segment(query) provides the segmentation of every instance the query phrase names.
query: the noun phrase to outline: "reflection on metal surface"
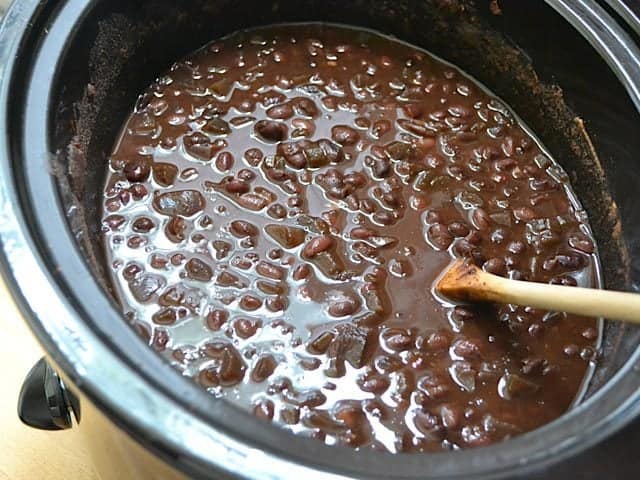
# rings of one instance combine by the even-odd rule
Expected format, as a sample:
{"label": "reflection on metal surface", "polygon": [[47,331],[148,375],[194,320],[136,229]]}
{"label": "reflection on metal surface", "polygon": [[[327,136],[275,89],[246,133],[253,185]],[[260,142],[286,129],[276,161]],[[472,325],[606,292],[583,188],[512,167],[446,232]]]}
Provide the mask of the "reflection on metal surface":
{"label": "reflection on metal surface", "polygon": [[557,11],[582,34],[606,61],[627,90],[637,109],[640,110],[640,54],[627,33],[613,21],[607,22],[602,21],[609,16],[600,6],[593,2],[565,0],[546,0],[548,4]]}
{"label": "reflection on metal surface", "polygon": [[639,36],[640,34],[640,3],[636,0],[605,0],[627,23]]}

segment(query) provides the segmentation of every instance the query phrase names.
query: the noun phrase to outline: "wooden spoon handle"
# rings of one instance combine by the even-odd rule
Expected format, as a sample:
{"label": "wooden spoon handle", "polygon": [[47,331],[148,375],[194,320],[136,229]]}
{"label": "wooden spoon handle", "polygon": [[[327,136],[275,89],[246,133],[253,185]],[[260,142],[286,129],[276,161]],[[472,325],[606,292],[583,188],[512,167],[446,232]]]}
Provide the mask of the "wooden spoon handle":
{"label": "wooden spoon handle", "polygon": [[566,312],[591,317],[602,317],[640,324],[640,294],[557,285],[511,280],[487,274],[491,278],[487,285],[486,300],[525,306],[530,306],[543,309]]}
{"label": "wooden spoon handle", "polygon": [[602,317],[640,324],[640,294],[596,289],[546,284],[506,279],[486,272],[469,262],[457,260],[443,275],[436,284],[436,289],[445,296],[455,300],[470,301],[484,301],[534,307],[547,310],[560,311],[591,317]]}

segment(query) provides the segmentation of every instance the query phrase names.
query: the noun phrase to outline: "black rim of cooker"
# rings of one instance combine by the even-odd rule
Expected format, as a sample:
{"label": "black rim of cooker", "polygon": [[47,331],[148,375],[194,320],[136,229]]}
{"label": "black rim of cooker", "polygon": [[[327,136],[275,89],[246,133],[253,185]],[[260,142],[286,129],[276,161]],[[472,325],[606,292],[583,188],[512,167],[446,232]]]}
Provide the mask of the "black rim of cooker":
{"label": "black rim of cooker", "polygon": [[[311,478],[328,478],[328,473],[373,478],[470,478],[486,478],[524,472],[561,459],[600,440],[640,412],[640,350],[636,351],[622,370],[601,391],[568,414],[542,428],[498,445],[450,454],[396,455],[332,448],[310,439],[300,438],[253,418],[230,404],[216,400],[186,378],[182,377],[137,338],[94,278],[75,243],[60,204],[56,187],[49,171],[50,84],[57,73],[56,60],[65,50],[65,41],[97,1],[71,0],[64,2],[25,0],[13,4],[0,28],[0,62],[3,66],[0,99],[4,111],[0,118],[0,131],[5,136],[0,155],[0,235],[3,253],[0,259],[3,276],[21,311],[54,362],[74,384],[112,420],[138,440],[186,472],[204,477],[216,470],[248,477],[274,478],[304,474]],[[610,65],[640,111],[640,52],[626,33],[593,0],[545,0],[580,31]]]}

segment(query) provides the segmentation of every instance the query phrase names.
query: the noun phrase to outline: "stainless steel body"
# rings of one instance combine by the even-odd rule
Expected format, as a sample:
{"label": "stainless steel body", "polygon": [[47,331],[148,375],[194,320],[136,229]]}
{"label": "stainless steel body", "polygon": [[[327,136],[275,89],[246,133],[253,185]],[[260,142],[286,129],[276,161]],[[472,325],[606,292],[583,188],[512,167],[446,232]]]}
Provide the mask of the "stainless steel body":
{"label": "stainless steel body", "polygon": [[[640,259],[640,204],[636,199],[640,181],[636,152],[640,150],[640,52],[631,36],[594,0],[549,0],[542,2],[504,2],[505,17],[484,19],[479,23],[464,9],[452,12],[446,3],[473,7],[472,2],[256,2],[152,0],[141,2],[83,0],[51,1],[22,0],[12,5],[0,29],[0,135],[0,233],[2,273],[26,318],[71,392],[77,395],[82,413],[79,426],[96,446],[97,463],[107,478],[155,478],[170,478],[178,473],[205,478],[490,478],[522,476],[542,470],[598,442],[630,421],[640,412],[640,331],[612,326],[605,332],[605,359],[585,402],[546,427],[497,445],[469,451],[405,456],[337,449],[291,435],[256,420],[225,402],[217,401],[168,366],[122,321],[102,276],[99,249],[95,251],[97,196],[110,143],[137,94],[155,75],[177,57],[232,29],[277,21],[342,21],[393,33],[456,62],[510,102],[572,174],[575,186],[592,218],[605,264],[605,282],[613,287],[633,289],[640,279],[632,259]],[[527,56],[508,43],[495,43],[522,65],[522,70],[510,72],[510,58],[497,59],[493,71],[463,56],[481,49],[472,40],[485,27],[493,30],[487,41],[506,33],[531,56],[533,67],[544,79],[566,87],[566,101],[587,120],[587,130],[596,134],[593,145],[561,101],[557,108],[547,104],[554,90],[531,84],[516,75],[531,68]],[[450,56],[445,46],[422,31],[452,31]],[[554,44],[554,26],[562,27],[563,44]],[[567,132],[555,137],[554,124],[567,126]],[[486,17],[487,2],[479,1],[475,7]],[[587,162],[590,144],[600,155]]]}

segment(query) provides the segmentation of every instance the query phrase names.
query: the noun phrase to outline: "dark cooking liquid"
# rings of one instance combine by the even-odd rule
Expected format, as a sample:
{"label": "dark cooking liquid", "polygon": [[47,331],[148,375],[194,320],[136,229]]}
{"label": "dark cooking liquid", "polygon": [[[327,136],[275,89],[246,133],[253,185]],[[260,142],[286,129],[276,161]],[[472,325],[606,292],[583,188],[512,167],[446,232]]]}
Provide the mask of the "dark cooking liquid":
{"label": "dark cooking liquid", "polygon": [[176,64],[141,96],[111,156],[104,196],[104,236],[113,282],[128,321],[177,368],[211,392],[296,432],[335,444],[400,451],[426,451],[484,445],[537,427],[561,415],[572,404],[595,356],[600,325],[594,320],[514,306],[454,306],[433,295],[433,282],[455,256],[469,257],[489,271],[517,279],[585,286],[597,284],[596,257],[585,215],[568,185],[565,171],[546,154],[505,105],[464,74],[423,51],[369,32],[328,25],[271,27],[233,35],[212,44]]}

